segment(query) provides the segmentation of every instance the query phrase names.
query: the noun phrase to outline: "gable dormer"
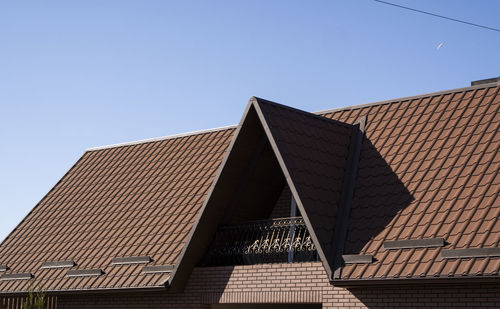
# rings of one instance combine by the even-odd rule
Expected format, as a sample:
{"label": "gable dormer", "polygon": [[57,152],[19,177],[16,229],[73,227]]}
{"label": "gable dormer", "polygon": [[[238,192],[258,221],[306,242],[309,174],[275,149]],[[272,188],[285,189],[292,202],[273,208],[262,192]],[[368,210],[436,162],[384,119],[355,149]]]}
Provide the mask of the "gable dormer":
{"label": "gable dormer", "polygon": [[[352,139],[358,137],[359,126],[347,124],[254,97],[250,101],[241,120],[229,149],[189,238],[188,243],[182,252],[180,261],[169,280],[173,291],[182,287],[195,265],[213,264],[214,249],[230,250],[232,245],[224,246],[225,238],[221,236],[224,229],[233,229],[232,234],[252,234],[252,230],[271,230],[284,234],[279,239],[266,237],[271,233],[258,233],[241,241],[245,244],[232,248],[238,252],[233,261],[222,261],[222,264],[251,263],[252,259],[244,254],[265,252],[274,244],[279,248],[281,242],[285,251],[289,252],[297,238],[293,238],[297,226],[303,226],[305,239],[309,240],[306,245],[314,254],[307,257],[320,259],[331,278],[336,261],[335,230],[339,206],[345,198],[342,194],[345,181],[351,177],[347,171],[352,153]],[[290,190],[290,216],[275,224],[271,217],[283,190]],[[295,262],[294,257],[290,258],[288,253],[282,253],[277,261]],[[238,239],[229,239],[229,243],[238,243]],[[272,228],[277,225],[283,225],[287,228]],[[238,228],[248,230],[238,232]],[[264,257],[260,262],[267,262]]]}

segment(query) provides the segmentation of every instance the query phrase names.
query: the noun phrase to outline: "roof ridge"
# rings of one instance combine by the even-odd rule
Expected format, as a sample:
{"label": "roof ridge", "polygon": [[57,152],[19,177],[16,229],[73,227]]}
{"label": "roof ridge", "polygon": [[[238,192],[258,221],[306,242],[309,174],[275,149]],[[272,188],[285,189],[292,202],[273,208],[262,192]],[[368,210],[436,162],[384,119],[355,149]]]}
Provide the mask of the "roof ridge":
{"label": "roof ridge", "polygon": [[349,128],[352,128],[352,125],[347,123],[343,122],[337,120],[324,117],[321,115],[315,112],[310,112],[302,110],[289,106],[278,103],[261,98],[259,97],[253,96],[250,100],[254,99],[255,100],[259,103],[263,103],[273,105],[277,107],[285,109],[302,114],[306,116],[314,118],[320,120],[329,122]]}
{"label": "roof ridge", "polygon": [[185,137],[194,135],[210,133],[220,131],[231,129],[237,127],[237,125],[229,125],[227,126],[219,127],[188,132],[170,135],[164,136],[145,139],[128,142],[119,143],[101,146],[93,147],[86,149],[85,152],[95,151],[112,148],[127,146],[140,144],[160,141],[177,138]]}
{"label": "roof ridge", "polygon": [[[428,97],[432,96],[455,93],[468,90],[472,90],[500,86],[500,82],[496,81],[491,83],[452,89],[441,91],[427,93],[423,94],[373,102],[336,108],[317,111],[309,112],[285,105],[254,96],[252,97],[261,102],[274,105],[283,108],[301,113],[311,117],[318,116],[314,118],[321,120],[332,121],[337,124],[349,127],[351,126],[349,124],[324,117],[322,116],[325,114],[342,111],[346,111],[368,107],[388,104],[397,103],[402,101]],[[182,137],[213,132],[236,128],[238,124],[231,125],[194,131],[164,136],[145,139],[127,142],[91,147],[85,150],[85,152],[102,150],[111,148],[127,146],[159,141]]]}
{"label": "roof ridge", "polygon": [[342,107],[323,110],[313,112],[311,113],[321,115],[336,112],[353,110],[368,107],[389,104],[396,103],[404,101],[423,98],[435,96],[455,93],[485,88],[489,88],[496,87],[500,86],[500,81],[490,83],[451,89],[447,90],[427,93],[422,94],[391,99],[361,104]]}

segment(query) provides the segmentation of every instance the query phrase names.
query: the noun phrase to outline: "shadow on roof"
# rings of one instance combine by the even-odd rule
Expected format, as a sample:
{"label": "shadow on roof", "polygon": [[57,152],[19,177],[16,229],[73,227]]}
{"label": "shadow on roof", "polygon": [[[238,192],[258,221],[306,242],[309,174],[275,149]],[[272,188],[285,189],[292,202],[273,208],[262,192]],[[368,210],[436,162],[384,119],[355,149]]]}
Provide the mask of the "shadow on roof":
{"label": "shadow on roof", "polygon": [[361,254],[366,253],[364,250],[371,240],[384,231],[389,224],[399,212],[405,209],[414,200],[413,196],[374,146],[370,140],[365,137],[363,141],[353,201],[351,208],[346,244],[344,248],[344,254]]}

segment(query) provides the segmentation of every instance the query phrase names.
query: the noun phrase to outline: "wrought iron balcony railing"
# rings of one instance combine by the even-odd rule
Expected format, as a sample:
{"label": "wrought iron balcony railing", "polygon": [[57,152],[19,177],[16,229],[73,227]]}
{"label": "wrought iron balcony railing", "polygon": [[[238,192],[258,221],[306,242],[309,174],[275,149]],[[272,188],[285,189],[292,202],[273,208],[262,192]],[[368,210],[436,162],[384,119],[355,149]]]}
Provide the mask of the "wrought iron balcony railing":
{"label": "wrought iron balcony railing", "polygon": [[302,217],[296,217],[292,218],[284,218],[250,222],[238,225],[230,225],[220,226],[210,247],[201,264],[203,266],[243,265],[269,263],[297,262],[314,261],[318,260],[317,252]]}

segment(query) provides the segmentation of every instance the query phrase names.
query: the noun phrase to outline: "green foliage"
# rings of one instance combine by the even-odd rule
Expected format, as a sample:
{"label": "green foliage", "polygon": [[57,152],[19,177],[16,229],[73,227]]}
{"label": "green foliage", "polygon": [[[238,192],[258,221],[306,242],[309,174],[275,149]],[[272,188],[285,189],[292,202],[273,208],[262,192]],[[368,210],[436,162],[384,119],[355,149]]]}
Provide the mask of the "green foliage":
{"label": "green foliage", "polygon": [[41,289],[40,288],[35,291],[35,290],[31,284],[28,288],[28,297],[24,303],[23,301],[23,309],[44,309],[46,308],[45,303],[45,292]]}

